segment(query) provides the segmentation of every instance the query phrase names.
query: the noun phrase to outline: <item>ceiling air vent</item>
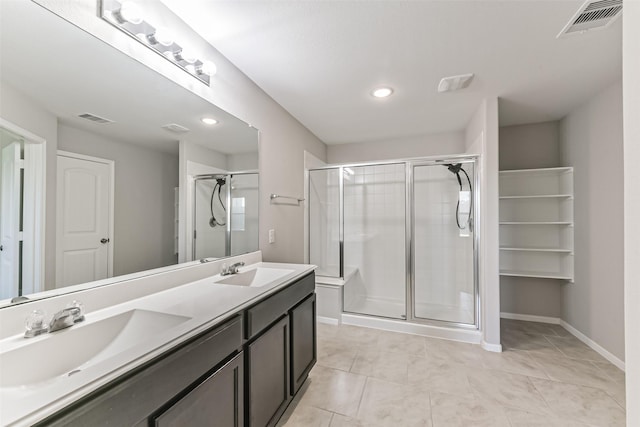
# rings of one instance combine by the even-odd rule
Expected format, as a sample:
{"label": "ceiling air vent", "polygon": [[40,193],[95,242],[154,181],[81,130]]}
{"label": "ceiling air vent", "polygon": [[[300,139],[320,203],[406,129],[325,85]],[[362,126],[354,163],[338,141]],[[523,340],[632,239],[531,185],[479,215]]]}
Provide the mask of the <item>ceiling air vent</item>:
{"label": "ceiling air vent", "polygon": [[183,134],[188,132],[191,131],[187,128],[178,124],[172,123],[161,126],[164,129],[177,134]]}
{"label": "ceiling air vent", "polygon": [[580,33],[595,29],[602,29],[607,27],[613,23],[621,14],[622,10],[622,0],[601,0],[597,1],[588,1],[582,5],[575,15],[570,20],[556,37],[561,37],[575,33]]}
{"label": "ceiling air vent", "polygon": [[104,124],[110,123],[114,123],[114,121],[88,113],[83,113],[78,115],[78,117],[97,123]]}

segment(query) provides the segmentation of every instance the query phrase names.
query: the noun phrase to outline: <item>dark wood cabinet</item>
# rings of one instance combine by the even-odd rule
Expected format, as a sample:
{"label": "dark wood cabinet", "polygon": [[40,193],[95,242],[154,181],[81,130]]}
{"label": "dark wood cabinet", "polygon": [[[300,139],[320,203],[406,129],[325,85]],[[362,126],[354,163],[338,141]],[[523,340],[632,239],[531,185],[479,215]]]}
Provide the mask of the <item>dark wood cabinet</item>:
{"label": "dark wood cabinet", "polygon": [[244,427],[243,358],[243,353],[240,353],[230,361],[210,376],[168,409],[154,419],[155,427],[206,427],[210,426],[223,427]]}
{"label": "dark wood cabinet", "polygon": [[180,426],[261,427],[274,426],[308,375],[316,360],[315,275],[311,273],[241,311],[233,317],[118,378],[35,425],[40,426],[154,426],[161,427]]}
{"label": "dark wood cabinet", "polygon": [[289,383],[289,374],[290,370],[289,357],[290,351],[289,346],[290,336],[288,316],[284,316],[247,347],[247,373],[249,426],[256,427],[274,426],[286,408],[290,400]]}
{"label": "dark wood cabinet", "polygon": [[291,372],[290,376],[291,384],[291,394],[295,395],[306,379],[317,359],[316,334],[316,295],[312,294],[297,306],[291,310],[290,314],[291,344],[290,342],[291,354]]}

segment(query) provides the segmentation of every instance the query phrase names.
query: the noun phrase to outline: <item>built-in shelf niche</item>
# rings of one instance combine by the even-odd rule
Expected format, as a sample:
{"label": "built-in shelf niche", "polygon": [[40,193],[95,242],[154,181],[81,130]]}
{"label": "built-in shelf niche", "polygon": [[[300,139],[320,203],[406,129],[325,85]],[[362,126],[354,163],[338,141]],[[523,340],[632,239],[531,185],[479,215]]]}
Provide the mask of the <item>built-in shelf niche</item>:
{"label": "built-in shelf niche", "polygon": [[500,274],[505,276],[547,278],[574,281],[573,229],[573,168],[569,167],[500,171],[500,208],[499,212],[500,234]]}

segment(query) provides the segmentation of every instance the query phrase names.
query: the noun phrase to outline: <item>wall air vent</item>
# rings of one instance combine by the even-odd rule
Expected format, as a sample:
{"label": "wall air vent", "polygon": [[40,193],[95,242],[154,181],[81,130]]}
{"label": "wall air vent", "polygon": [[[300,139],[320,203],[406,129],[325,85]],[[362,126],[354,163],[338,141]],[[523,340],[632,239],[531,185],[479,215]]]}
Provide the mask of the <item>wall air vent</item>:
{"label": "wall air vent", "polygon": [[569,21],[557,36],[558,38],[573,34],[577,34],[594,29],[604,29],[610,25],[621,15],[622,9],[622,0],[605,0],[593,1],[588,0],[580,8]]}
{"label": "wall air vent", "polygon": [[114,123],[114,121],[88,113],[81,113],[83,114],[78,114],[78,117],[97,123],[104,124],[110,123]]}
{"label": "wall air vent", "polygon": [[177,134],[183,134],[188,132],[191,131],[187,128],[178,124],[172,123],[171,124],[167,124],[162,126],[161,127],[166,130]]}

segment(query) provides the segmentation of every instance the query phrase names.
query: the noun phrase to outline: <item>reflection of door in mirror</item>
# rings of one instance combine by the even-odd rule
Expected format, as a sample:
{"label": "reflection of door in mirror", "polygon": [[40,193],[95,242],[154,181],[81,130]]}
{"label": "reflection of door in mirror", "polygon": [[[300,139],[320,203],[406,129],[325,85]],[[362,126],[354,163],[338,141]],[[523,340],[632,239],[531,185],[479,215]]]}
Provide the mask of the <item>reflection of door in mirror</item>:
{"label": "reflection of door in mirror", "polygon": [[44,141],[39,138],[0,118],[0,292],[0,299],[10,298],[42,290],[43,260],[43,231],[44,221],[41,203],[44,199],[44,174],[43,169]]}
{"label": "reflection of door in mirror", "polygon": [[104,279],[113,275],[112,250],[113,245],[111,236],[113,212],[113,200],[112,191],[114,161],[59,151],[57,159],[57,222],[56,287],[60,287]]}

